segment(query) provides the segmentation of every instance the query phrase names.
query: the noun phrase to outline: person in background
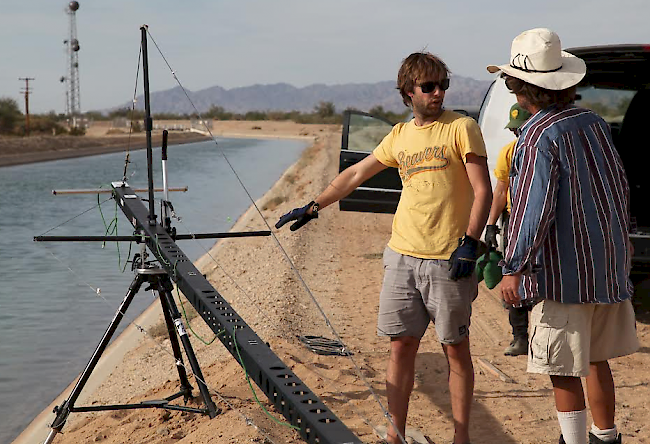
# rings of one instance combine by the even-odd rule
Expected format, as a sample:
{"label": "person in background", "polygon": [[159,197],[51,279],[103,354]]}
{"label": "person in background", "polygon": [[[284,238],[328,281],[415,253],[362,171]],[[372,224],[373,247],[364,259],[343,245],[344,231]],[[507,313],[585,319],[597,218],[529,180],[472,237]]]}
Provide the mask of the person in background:
{"label": "person in background", "polygon": [[[509,180],[512,157],[517,139],[514,140],[503,147],[499,154],[494,172],[497,182],[493,192],[492,204],[485,232],[485,242],[490,247],[498,249],[497,235],[502,231],[504,251],[507,245],[506,234],[511,205],[509,187]],[[532,307],[527,303],[519,305],[507,305],[509,316],[509,322],[512,328],[513,339],[503,353],[509,356],[527,355],[528,351],[528,313]],[[505,128],[511,130],[516,138],[519,134],[519,128],[532,114],[516,103],[509,109],[509,120]],[[503,230],[500,230],[496,223],[501,215]]]}
{"label": "person in background", "polygon": [[469,344],[471,304],[478,294],[477,275],[473,272],[480,253],[480,237],[488,216],[492,196],[485,146],[478,124],[472,118],[444,109],[443,103],[449,84],[449,70],[442,60],[426,51],[410,54],[403,62],[398,73],[397,85],[405,104],[413,109],[412,121],[397,124],[369,156],[340,173],[322,193],[311,202],[282,216],[276,225],[276,229],[293,220],[292,230],[298,229],[317,216],[322,209],[343,198],[372,176],[389,167],[397,168],[403,185],[401,196],[393,221],[391,238],[384,253],[384,280],[379,299],[378,335],[390,337],[390,353],[387,366],[386,389],[391,422],[387,435],[388,443],[402,443],[404,439],[409,399],[414,384],[415,360],[421,339],[430,322],[434,322],[437,335],[448,362],[448,381],[455,429],[454,444],[469,443],[469,416],[473,396],[474,374]]}
{"label": "person in background", "polygon": [[532,309],[528,372],[550,375],[561,434],[559,443],[586,444],[587,412],[581,377],[586,377],[587,394],[593,420],[589,436],[590,444],[620,443],[622,439],[615,424],[615,386],[608,360],[634,353],[639,347],[632,303],[630,221],[630,190],[621,159],[614,145],[608,124],[594,112],[573,105],[577,85],[587,72],[584,60],[563,51],[557,34],[545,27],[524,31],[512,41],[510,61],[503,65],[488,65],[488,72],[501,72],[507,86],[522,107],[533,115],[522,127],[513,158],[510,179],[512,207],[508,230],[508,245],[503,262],[502,298],[513,306],[524,300],[541,300]]}

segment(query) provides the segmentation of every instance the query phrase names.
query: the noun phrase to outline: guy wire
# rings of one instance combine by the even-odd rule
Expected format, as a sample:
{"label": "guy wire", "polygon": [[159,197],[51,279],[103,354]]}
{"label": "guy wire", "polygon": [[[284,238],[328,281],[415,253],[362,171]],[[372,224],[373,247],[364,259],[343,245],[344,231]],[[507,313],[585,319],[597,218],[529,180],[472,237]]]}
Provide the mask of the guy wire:
{"label": "guy wire", "polygon": [[[303,287],[312,301],[315,305],[328,326],[339,342],[343,343],[338,333],[309,288],[287,253],[272,230],[252,196],[223,150],[219,149],[220,153],[237,179],[242,188],[264,223],[271,233],[272,237],[276,243]],[[353,364],[357,371],[359,377],[367,386],[373,397],[380,407],[384,415],[392,425],[396,428],[389,413],[370,384],[364,376],[359,366],[351,354],[347,356]],[[203,118],[174,71],[162,52],[157,43],[147,27],[146,31],[176,81],[195,111],[199,119],[203,122]],[[204,123],[205,128],[210,135],[216,146],[220,148],[218,143],[210,128]],[[402,442],[407,443],[403,436],[397,432]]]}
{"label": "guy wire", "polygon": [[41,236],[45,235],[62,226],[83,215],[88,212],[93,210],[102,204],[113,198],[112,195],[100,203],[99,201],[98,204],[94,205],[73,217],[55,226],[44,232],[39,236]]}
{"label": "guy wire", "polygon": [[133,127],[133,120],[135,112],[135,108],[137,93],[137,88],[139,77],[141,57],[142,55],[142,43],[140,43],[140,48],[138,54],[138,60],[136,72],[135,84],[130,116],[129,132],[127,142],[127,147],[125,157],[125,162],[123,172],[123,182],[126,182],[127,171],[130,160],[130,146],[131,138]]}
{"label": "guy wire", "polygon": [[[191,239],[196,242],[205,253],[218,268],[231,282],[248,300],[256,308],[266,321],[270,324],[272,321],[265,311],[263,310],[254,298],[250,296],[248,292],[242,288],[232,275],[225,270],[212,254],[210,250],[206,248],[204,244],[197,239]],[[307,369],[321,378],[328,381],[333,385],[337,385],[338,381],[328,377],[319,372],[314,365],[308,362],[303,362]],[[377,428],[373,425],[371,420],[349,405],[348,407],[358,416],[381,438],[381,434]],[[193,231],[183,221],[183,219],[179,219],[179,223],[184,227],[188,234],[193,235]],[[185,314],[185,319],[190,329],[201,342],[206,343],[197,333],[192,330],[189,320]],[[296,339],[292,336],[280,333],[279,336],[290,342]],[[352,400],[339,389],[338,394],[349,402]],[[178,293],[178,287],[176,287],[178,297],[182,307],[184,308],[180,293]],[[213,340],[217,338],[218,334]]]}

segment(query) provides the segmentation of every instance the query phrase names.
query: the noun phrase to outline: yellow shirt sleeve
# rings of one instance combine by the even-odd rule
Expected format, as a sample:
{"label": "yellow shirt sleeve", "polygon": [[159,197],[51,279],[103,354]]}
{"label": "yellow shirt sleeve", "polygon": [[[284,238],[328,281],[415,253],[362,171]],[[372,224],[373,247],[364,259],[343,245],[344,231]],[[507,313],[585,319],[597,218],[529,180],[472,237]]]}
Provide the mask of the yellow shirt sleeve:
{"label": "yellow shirt sleeve", "polygon": [[499,154],[494,172],[496,178],[500,181],[505,182],[509,182],[510,169],[512,161],[512,157],[517,140],[516,139],[511,142],[502,148]]}
{"label": "yellow shirt sleeve", "polygon": [[471,118],[468,117],[459,119],[456,135],[456,146],[459,151],[458,154],[466,163],[466,156],[470,153],[475,154],[481,157],[487,157],[487,152],[480,128],[477,122]]}
{"label": "yellow shirt sleeve", "polygon": [[390,133],[386,135],[380,144],[373,150],[373,154],[377,159],[381,163],[389,167],[398,167],[398,163],[394,155],[393,151],[393,147],[395,136],[400,132],[402,127],[403,127],[404,123],[397,123],[393,128]]}

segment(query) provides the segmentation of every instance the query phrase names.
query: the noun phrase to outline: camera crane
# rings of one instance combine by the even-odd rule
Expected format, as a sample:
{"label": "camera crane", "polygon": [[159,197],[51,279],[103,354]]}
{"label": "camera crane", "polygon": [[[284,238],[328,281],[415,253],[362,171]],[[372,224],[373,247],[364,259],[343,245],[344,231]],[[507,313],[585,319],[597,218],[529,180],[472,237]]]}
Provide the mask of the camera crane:
{"label": "camera crane", "polygon": [[[70,413],[95,411],[152,408],[195,412],[214,418],[220,411],[212,400],[180,314],[174,302],[172,293],[173,281],[226,348],[289,423],[295,427],[303,440],[309,443],[356,444],[362,443],[290,369],[246,323],[200,272],[176,244],[176,240],[260,236],[270,236],[270,231],[211,233],[186,235],[178,234],[171,224],[166,168],[166,136],[163,132],[163,184],[164,196],[160,223],[156,221],[153,180],[153,163],[151,133],[153,127],[150,107],[147,44],[147,25],[140,27],[143,65],[148,186],[148,208],[125,180],[112,183],[112,196],[134,228],[133,236],[37,236],[34,241],[133,241],[140,244],[140,253],[135,255],[132,268],[135,276],[124,298],[68,398],[53,410],[56,415],[45,443],[50,444],[62,429]],[[164,399],[130,404],[94,406],[76,406],[75,403],[133,299],[145,282],[158,293],[178,370],[180,386],[179,392]],[[181,345],[185,352],[204,404],[204,409],[172,404],[170,402],[182,396],[186,401],[192,397],[192,389],[182,361]],[[147,248],[155,260],[148,260]]]}

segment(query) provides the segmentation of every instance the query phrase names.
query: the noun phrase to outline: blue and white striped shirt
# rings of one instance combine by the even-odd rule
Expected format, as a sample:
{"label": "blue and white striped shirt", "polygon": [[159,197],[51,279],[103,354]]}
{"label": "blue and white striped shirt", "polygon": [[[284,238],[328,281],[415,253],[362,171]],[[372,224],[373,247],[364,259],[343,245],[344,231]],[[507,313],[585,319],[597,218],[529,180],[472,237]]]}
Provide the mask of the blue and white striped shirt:
{"label": "blue and white striped shirt", "polygon": [[631,266],[631,253],[629,249],[630,215],[629,187],[621,159],[614,146],[608,124],[596,114],[586,109],[574,107],[560,109],[552,106],[538,112],[524,124],[514,153],[510,176],[512,207],[508,231],[508,247],[502,263],[504,274],[522,273],[522,299],[548,299],[564,303],[616,303],[631,297],[633,289],[629,278]]}

